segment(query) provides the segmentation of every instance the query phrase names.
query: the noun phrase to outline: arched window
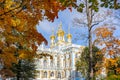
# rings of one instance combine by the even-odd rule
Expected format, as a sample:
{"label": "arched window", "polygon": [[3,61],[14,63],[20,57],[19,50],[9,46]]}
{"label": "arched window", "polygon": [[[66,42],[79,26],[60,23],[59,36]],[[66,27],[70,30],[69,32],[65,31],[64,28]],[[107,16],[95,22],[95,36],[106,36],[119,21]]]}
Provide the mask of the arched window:
{"label": "arched window", "polygon": [[48,65],[47,64],[47,60],[45,59],[43,63],[44,63],[44,66]]}
{"label": "arched window", "polygon": [[44,78],[47,78],[47,72],[45,70],[44,74]]}
{"label": "arched window", "polygon": [[53,66],[53,60],[51,60],[50,65],[52,68]]}
{"label": "arched window", "polygon": [[36,71],[36,76],[40,77],[38,76],[40,76],[40,71]]}
{"label": "arched window", "polygon": [[68,78],[70,75],[70,71],[68,69],[66,75]]}
{"label": "arched window", "polygon": [[54,77],[54,72],[51,72],[50,76],[53,77]]}
{"label": "arched window", "polygon": [[79,72],[76,71],[75,76],[78,77],[79,77]]}
{"label": "arched window", "polygon": [[57,61],[57,67],[59,67],[59,61]]}
{"label": "arched window", "polygon": [[61,78],[61,74],[62,73],[58,72],[58,78]]}
{"label": "arched window", "polygon": [[57,62],[57,66],[59,69],[60,65],[60,57],[58,57]]}
{"label": "arched window", "polygon": [[78,56],[79,55],[75,54],[75,58],[78,58]]}

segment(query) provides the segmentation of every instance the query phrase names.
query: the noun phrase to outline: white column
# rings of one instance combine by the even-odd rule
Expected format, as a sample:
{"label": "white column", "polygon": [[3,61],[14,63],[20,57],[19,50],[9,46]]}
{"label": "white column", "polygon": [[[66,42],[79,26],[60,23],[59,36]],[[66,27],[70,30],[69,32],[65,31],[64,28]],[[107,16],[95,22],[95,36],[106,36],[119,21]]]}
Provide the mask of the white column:
{"label": "white column", "polygon": [[40,59],[41,64],[40,62],[40,67],[43,68],[43,59],[44,58]]}
{"label": "white column", "polygon": [[48,67],[50,67],[50,57],[49,56],[47,57],[48,61],[47,59],[48,63]]}
{"label": "white column", "polygon": [[39,74],[39,78],[43,77],[42,76],[41,77],[42,73],[40,70]]}
{"label": "white column", "polygon": [[67,78],[69,78],[70,74],[69,70],[67,70]]}
{"label": "white column", "polygon": [[67,60],[67,67],[70,67],[69,63],[70,65],[70,63],[68,59]]}
{"label": "white column", "polygon": [[71,43],[71,39],[69,37],[68,42]]}
{"label": "white column", "polygon": [[72,57],[71,55],[72,65],[72,67],[75,71],[75,53],[71,53]]}
{"label": "white column", "polygon": [[60,62],[62,69],[64,67],[63,64],[63,57],[61,57],[61,64]]}
{"label": "white column", "polygon": [[56,68],[57,66],[57,57],[54,57],[54,64]]}
{"label": "white column", "polygon": [[65,59],[63,59],[63,68],[65,68]]}

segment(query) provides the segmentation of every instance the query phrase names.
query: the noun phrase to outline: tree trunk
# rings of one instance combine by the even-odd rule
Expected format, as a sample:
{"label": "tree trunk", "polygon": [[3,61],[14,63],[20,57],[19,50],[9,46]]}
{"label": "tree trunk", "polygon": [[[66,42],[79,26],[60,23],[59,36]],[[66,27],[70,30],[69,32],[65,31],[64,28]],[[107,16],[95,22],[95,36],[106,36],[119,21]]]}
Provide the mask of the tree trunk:
{"label": "tree trunk", "polygon": [[92,38],[91,34],[92,36],[91,31],[89,27],[89,35],[88,33],[89,37],[89,63],[88,76],[88,80],[92,80],[93,78],[93,72],[92,61],[93,63],[92,58],[93,58],[92,51]]}
{"label": "tree trunk", "polygon": [[87,19],[88,25],[87,23],[88,29],[88,40],[89,54],[89,63],[88,67],[89,65],[88,70],[88,79],[86,80],[92,80],[93,78],[93,69],[92,64],[93,60],[92,62],[93,57],[92,52],[92,29],[91,31],[92,27],[92,9],[89,8],[89,4],[87,0],[86,1],[86,13]]}
{"label": "tree trunk", "polygon": [[90,5],[89,0],[85,0],[85,7],[86,11],[85,9],[87,20],[88,34],[88,40],[89,54],[89,63],[88,67],[87,80],[93,80],[94,73],[93,70],[93,60],[92,47],[92,28],[94,25],[92,23],[94,14],[93,13],[93,9],[91,7],[91,3]]}
{"label": "tree trunk", "polygon": [[19,75],[15,76],[17,77],[17,80],[19,80],[20,76],[19,78]]}

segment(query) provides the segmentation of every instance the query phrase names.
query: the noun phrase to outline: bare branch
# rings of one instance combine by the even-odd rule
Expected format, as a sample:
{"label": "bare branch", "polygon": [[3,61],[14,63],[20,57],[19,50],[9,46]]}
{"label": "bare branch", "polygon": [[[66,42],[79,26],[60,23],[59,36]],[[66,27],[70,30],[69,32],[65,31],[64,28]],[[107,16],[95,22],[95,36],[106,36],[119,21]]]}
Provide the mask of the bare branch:
{"label": "bare branch", "polygon": [[77,18],[74,18],[73,23],[76,25],[82,25],[87,26],[87,23],[83,22],[84,21]]}
{"label": "bare branch", "polygon": [[90,16],[94,17],[95,13],[96,12],[92,12],[92,15]]}
{"label": "bare branch", "polygon": [[91,26],[93,29],[94,26],[99,24],[99,22],[94,24]]}
{"label": "bare branch", "polygon": [[90,28],[90,30],[94,27],[96,26],[94,25],[97,25],[104,21],[105,20],[101,21],[97,21],[93,24],[92,25]]}

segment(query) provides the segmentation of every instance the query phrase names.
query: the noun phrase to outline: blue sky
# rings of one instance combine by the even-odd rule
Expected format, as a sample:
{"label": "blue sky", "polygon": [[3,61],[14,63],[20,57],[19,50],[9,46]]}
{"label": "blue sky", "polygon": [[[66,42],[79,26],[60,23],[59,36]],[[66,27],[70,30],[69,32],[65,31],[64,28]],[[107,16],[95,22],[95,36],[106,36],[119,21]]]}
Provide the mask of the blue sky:
{"label": "blue sky", "polygon": [[[56,32],[60,23],[62,23],[62,27],[65,32],[68,33],[68,27],[70,27],[70,32],[72,35],[72,42],[75,44],[81,45],[85,45],[86,47],[87,43],[87,37],[86,39],[87,35],[87,28],[80,27],[74,24],[74,18],[81,18],[83,21],[85,17],[84,14],[80,13],[78,13],[74,8],[71,13],[67,8],[66,10],[62,11],[59,12],[58,16],[59,18],[54,20],[54,22],[50,22],[46,20],[44,20],[37,25],[37,29],[39,33],[43,33],[41,34],[46,38],[48,42],[48,47],[50,43],[50,36],[52,33],[53,28],[56,34]],[[117,17],[115,16],[120,14],[119,11],[109,10],[112,11],[112,15],[108,17],[107,18],[102,24],[98,25],[99,26],[105,23],[112,23],[116,24],[118,25],[113,25],[118,27],[114,34],[117,36],[119,36],[120,32],[120,26],[119,28],[118,26],[120,25],[120,19],[117,18],[118,16]],[[108,10],[106,9],[101,9],[99,13],[104,15],[105,13],[104,11]]]}

